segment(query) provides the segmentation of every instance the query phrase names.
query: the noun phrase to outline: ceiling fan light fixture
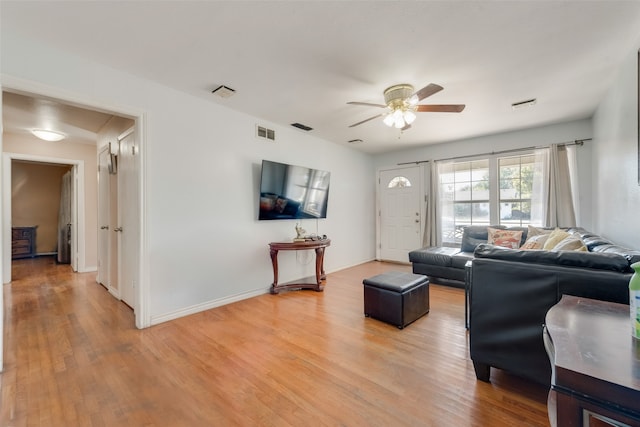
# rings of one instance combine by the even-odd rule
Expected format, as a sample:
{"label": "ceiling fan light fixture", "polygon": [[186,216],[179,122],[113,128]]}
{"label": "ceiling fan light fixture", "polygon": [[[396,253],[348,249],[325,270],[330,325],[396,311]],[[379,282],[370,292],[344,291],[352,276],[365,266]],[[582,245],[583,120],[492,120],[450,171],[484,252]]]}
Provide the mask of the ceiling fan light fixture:
{"label": "ceiling fan light fixture", "polygon": [[405,122],[410,125],[411,124],[415,121],[416,117],[415,113],[413,111],[409,110],[408,110],[404,112],[403,117]]}
{"label": "ceiling fan light fixture", "polygon": [[59,132],[51,130],[39,129],[31,129],[31,133],[40,139],[47,141],[56,142],[66,138],[66,134]]}
{"label": "ceiling fan light fixture", "polygon": [[395,119],[392,113],[390,113],[385,116],[383,120],[384,124],[388,126],[388,127],[392,127],[395,121]]}

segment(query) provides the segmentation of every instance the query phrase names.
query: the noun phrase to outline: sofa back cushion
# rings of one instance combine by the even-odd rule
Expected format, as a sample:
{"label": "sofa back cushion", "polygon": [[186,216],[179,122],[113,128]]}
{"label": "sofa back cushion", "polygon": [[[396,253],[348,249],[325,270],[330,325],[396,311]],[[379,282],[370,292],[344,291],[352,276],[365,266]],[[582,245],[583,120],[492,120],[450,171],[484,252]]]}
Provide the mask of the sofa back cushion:
{"label": "sofa back cushion", "polygon": [[512,250],[498,247],[486,244],[482,244],[477,247],[474,253],[475,258],[488,258],[533,264],[551,265],[608,270],[619,272],[627,273],[631,271],[627,258],[617,253],[598,253],[566,251],[555,252],[549,251],[538,251]]}

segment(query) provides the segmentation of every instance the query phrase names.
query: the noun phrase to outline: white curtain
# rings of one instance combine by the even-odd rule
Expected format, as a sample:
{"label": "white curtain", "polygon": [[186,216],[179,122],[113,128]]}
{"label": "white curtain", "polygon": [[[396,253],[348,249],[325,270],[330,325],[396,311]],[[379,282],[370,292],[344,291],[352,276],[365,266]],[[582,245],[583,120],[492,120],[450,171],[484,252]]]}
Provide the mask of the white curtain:
{"label": "white curtain", "polygon": [[423,246],[429,247],[438,246],[439,235],[437,223],[439,200],[438,194],[439,180],[436,162],[431,161],[428,168],[429,178],[429,184],[426,205],[426,215],[425,228],[423,236]]}
{"label": "white curtain", "polygon": [[[550,227],[571,227],[576,226],[576,219],[575,215],[571,184],[571,174],[569,168],[569,159],[567,147],[563,145],[553,144],[548,149],[549,153],[548,166],[547,206],[544,225]],[[573,155],[575,159],[575,151]]]}
{"label": "white curtain", "polygon": [[580,199],[579,182],[577,158],[577,145],[568,145],[570,146],[565,146],[567,150],[568,165],[569,171],[571,190],[575,220],[575,224],[579,225],[583,224],[581,220],[580,209]]}
{"label": "white curtain", "polygon": [[547,211],[546,207],[549,196],[549,152],[548,148],[535,150],[535,164],[534,168],[531,201],[531,224],[535,226],[546,226],[546,217]]}

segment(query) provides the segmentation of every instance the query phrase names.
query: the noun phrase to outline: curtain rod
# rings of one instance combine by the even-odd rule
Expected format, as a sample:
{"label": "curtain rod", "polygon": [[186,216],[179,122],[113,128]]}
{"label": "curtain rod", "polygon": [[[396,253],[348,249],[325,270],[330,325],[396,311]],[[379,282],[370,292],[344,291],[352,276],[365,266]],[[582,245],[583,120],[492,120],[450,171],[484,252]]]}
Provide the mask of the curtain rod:
{"label": "curtain rod", "polygon": [[[434,160],[425,160],[397,163],[397,165],[404,165],[426,163],[436,161],[443,161],[454,160],[472,157],[488,155],[493,155],[524,151],[528,150],[549,148],[549,146],[530,146],[532,147],[527,147],[497,151],[492,152],[475,154],[471,155],[459,156]],[[587,138],[566,142],[558,143],[555,145],[569,146],[573,145],[582,146],[586,140],[591,142],[592,138]]]}

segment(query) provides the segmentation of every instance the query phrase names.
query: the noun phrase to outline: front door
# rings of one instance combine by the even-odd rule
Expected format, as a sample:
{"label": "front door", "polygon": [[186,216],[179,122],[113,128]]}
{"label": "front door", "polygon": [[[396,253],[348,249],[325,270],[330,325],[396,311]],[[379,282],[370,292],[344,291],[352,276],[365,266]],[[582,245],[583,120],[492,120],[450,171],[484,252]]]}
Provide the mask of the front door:
{"label": "front door", "polygon": [[379,171],[380,222],[380,249],[379,258],[384,260],[408,263],[408,252],[421,247],[421,233],[422,225],[420,197],[422,187],[420,178],[421,174],[418,166],[403,168]]}

